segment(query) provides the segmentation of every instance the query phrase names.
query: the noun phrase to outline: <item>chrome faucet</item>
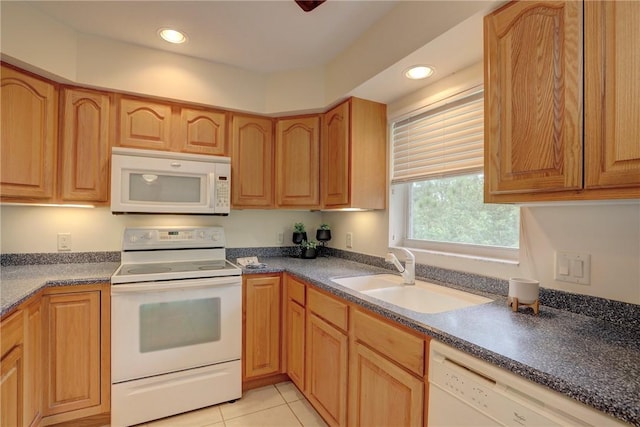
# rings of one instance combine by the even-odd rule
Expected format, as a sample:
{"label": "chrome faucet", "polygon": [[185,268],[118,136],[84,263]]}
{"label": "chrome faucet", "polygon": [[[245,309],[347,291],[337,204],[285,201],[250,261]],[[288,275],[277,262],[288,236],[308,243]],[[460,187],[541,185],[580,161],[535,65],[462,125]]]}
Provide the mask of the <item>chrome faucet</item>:
{"label": "chrome faucet", "polygon": [[[415,285],[415,257],[408,249],[397,247],[392,249],[394,249],[402,251],[406,255],[404,268],[397,258],[391,251],[387,253],[385,260],[386,262],[394,265],[398,270],[400,272],[405,284],[408,285]],[[393,248],[389,248],[390,250]]]}

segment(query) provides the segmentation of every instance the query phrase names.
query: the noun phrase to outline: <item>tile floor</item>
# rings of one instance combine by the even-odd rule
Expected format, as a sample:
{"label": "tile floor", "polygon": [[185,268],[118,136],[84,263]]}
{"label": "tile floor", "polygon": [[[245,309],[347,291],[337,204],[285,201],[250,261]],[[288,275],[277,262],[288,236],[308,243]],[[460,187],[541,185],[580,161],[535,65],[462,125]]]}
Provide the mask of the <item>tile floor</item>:
{"label": "tile floor", "polygon": [[291,382],[284,382],[245,392],[240,400],[233,403],[226,403],[170,417],[140,425],[137,427],[237,427],[264,426],[291,427],[295,426],[314,427],[326,426],[326,424],[304,397]]}

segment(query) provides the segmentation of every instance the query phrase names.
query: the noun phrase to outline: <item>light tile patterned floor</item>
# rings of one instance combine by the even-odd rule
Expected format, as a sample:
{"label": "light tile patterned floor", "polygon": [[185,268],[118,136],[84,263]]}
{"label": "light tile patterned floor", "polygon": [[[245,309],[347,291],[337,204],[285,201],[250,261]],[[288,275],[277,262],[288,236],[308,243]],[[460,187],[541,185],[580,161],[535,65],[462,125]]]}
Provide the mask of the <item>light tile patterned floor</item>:
{"label": "light tile patterned floor", "polygon": [[245,392],[240,400],[233,403],[226,403],[150,422],[140,426],[153,427],[245,427],[262,426],[287,427],[323,427],[327,425],[304,397],[291,382],[284,382]]}

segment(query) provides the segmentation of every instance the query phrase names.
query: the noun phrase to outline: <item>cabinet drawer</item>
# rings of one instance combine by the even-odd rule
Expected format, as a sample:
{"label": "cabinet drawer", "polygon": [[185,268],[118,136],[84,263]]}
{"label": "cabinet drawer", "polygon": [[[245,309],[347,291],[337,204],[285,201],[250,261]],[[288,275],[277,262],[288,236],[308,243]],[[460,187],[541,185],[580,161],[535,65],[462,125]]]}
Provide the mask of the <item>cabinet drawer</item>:
{"label": "cabinet drawer", "polygon": [[290,299],[296,302],[304,307],[305,305],[305,285],[301,282],[295,279],[288,275],[287,280],[287,294]]}
{"label": "cabinet drawer", "polygon": [[388,357],[407,369],[422,377],[424,374],[424,339],[415,336],[401,329],[369,315],[359,310],[355,310],[353,314],[352,323],[355,338],[359,341],[366,344],[374,349],[378,352]]}
{"label": "cabinet drawer", "polygon": [[308,296],[307,307],[317,315],[345,331],[347,330],[348,320],[347,314],[348,308],[346,304],[333,298],[323,294],[313,289],[308,289],[307,296]]}
{"label": "cabinet drawer", "polygon": [[23,311],[21,309],[4,320],[0,325],[1,337],[2,335],[0,357],[3,357],[10,352],[11,349],[23,343]]}

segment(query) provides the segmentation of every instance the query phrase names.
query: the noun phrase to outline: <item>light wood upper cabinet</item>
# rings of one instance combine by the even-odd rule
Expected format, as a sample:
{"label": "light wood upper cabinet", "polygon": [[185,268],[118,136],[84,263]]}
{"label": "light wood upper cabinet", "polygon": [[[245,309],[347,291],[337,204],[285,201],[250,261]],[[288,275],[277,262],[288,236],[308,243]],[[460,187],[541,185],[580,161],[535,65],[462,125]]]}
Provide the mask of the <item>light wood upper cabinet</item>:
{"label": "light wood upper cabinet", "polygon": [[387,138],[386,121],[386,105],[357,98],[351,98],[323,115],[322,122],[322,150],[321,159],[322,181],[322,205],[326,208],[347,208],[384,209],[386,205],[386,169],[386,142]]}
{"label": "light wood upper cabinet", "polygon": [[485,49],[485,179],[489,201],[493,195],[513,193],[577,190],[582,187],[582,88],[581,84],[582,48],[582,5],[578,2],[513,2],[485,17],[484,26]]}
{"label": "light wood upper cabinet", "polygon": [[111,99],[109,94],[81,89],[65,88],[61,91],[62,101],[61,121],[62,135],[60,146],[61,201],[107,202],[109,197],[110,133],[111,128],[110,123]]}
{"label": "light wood upper cabinet", "polygon": [[320,120],[318,116],[308,116],[280,119],[276,123],[276,169],[275,173],[276,193],[276,206],[288,208],[316,208],[320,207],[319,186],[319,148]]}
{"label": "light wood upper cabinet", "polygon": [[282,293],[280,276],[268,275],[258,275],[243,278],[243,293],[244,302],[243,307],[244,329],[243,380],[280,373],[281,367],[281,303]]}
{"label": "light wood upper cabinet", "polygon": [[272,119],[256,116],[233,114],[231,121],[231,150],[232,172],[232,207],[237,208],[269,208],[274,206],[274,152],[273,123]]}
{"label": "light wood upper cabinet", "polygon": [[164,150],[169,151],[172,145],[172,106],[167,103],[154,102],[150,100],[124,97],[123,95],[119,101],[119,140],[116,144],[123,147],[146,149]]}
{"label": "light wood upper cabinet", "polygon": [[227,151],[226,147],[227,135],[227,113],[220,111],[214,111],[182,107],[180,113],[180,135],[177,141],[177,151],[199,154],[206,154],[224,156]]}
{"label": "light wood upper cabinet", "polygon": [[585,188],[593,189],[621,188],[620,193],[627,193],[629,197],[640,197],[640,101],[640,45],[640,1],[588,1],[584,3],[585,11],[585,180]]}
{"label": "light wood upper cabinet", "polygon": [[640,64],[636,53],[640,48],[640,2],[569,1],[565,2],[511,2],[485,18],[485,202],[519,202],[553,200],[574,200],[640,198],[640,145],[638,141],[640,109],[637,100],[640,95]]}
{"label": "light wood upper cabinet", "polygon": [[55,196],[56,181],[57,107],[57,92],[54,85],[3,65],[0,69],[1,75],[1,124],[0,156],[1,162],[0,196],[7,201],[18,199],[45,202],[52,200]]}

